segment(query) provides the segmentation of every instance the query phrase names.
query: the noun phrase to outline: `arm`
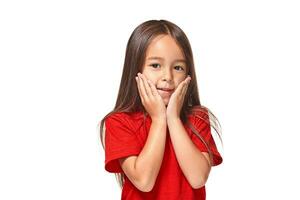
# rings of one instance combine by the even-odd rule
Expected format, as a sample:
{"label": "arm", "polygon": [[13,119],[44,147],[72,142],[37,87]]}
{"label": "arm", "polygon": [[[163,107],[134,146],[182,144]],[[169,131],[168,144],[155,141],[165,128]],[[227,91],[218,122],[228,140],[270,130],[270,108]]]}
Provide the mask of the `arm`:
{"label": "arm", "polygon": [[152,121],[147,140],[142,150],[138,156],[132,156],[120,159],[119,161],[121,166],[123,170],[126,175],[135,186],[140,190],[144,192],[148,192],[151,191],[154,185],[160,169],[164,154],[166,135],[166,130],[167,124],[165,118],[152,119]]}
{"label": "arm", "polygon": [[165,146],[167,121],[166,123],[166,109],[163,100],[160,96],[156,88],[152,82],[148,80],[143,74],[139,73],[137,77],[136,75],[137,86],[142,103],[148,113],[151,117],[152,121],[147,140],[139,156],[128,158],[124,161],[125,160],[120,160],[121,166],[124,172],[134,185],[141,190],[146,192],[151,191],[155,183],[163,158]]}
{"label": "arm", "polygon": [[187,180],[194,189],[197,189],[201,187],[206,183],[209,173],[211,169],[211,164],[207,153],[202,153],[193,142],[187,133],[180,119],[180,114],[186,93],[188,89],[188,85],[191,79],[190,76],[187,76],[184,81],[179,84],[175,91],[171,96],[168,105],[166,115],[167,113],[167,124],[170,132],[170,136],[174,149],[176,157],[178,161],[180,167]]}
{"label": "arm", "polygon": [[167,122],[170,133],[170,137],[173,145],[176,156],[183,173],[192,187],[195,189],[197,189],[205,185],[209,175],[211,169],[211,165],[208,153],[200,151],[192,141],[188,135],[179,117],[173,119],[168,119]]}

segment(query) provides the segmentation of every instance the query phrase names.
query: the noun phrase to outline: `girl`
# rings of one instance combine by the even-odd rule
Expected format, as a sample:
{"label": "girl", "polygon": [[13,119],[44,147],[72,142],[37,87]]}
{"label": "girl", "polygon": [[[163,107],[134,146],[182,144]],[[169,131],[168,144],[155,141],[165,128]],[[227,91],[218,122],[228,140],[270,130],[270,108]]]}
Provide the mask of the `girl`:
{"label": "girl", "polygon": [[[102,145],[105,150],[105,170],[116,174],[122,190],[121,199],[138,200],[178,200],[182,199],[187,200],[199,199],[203,200],[206,198],[205,187],[211,168],[222,163],[222,158],[211,134],[211,124],[219,135],[220,130],[217,124],[218,120],[208,109],[200,104],[196,77],[191,47],[187,38],[183,31],[173,23],[165,20],[149,20],[139,25],[130,36],[127,46],[123,72],[115,108],[101,120],[100,133]],[[212,124],[210,122],[212,116]]]}

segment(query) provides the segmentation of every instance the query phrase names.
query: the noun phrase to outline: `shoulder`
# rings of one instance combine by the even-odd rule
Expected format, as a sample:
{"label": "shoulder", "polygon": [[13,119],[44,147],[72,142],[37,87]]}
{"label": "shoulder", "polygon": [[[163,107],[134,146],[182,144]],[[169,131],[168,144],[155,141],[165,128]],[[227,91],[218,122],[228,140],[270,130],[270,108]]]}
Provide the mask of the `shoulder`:
{"label": "shoulder", "polygon": [[106,126],[111,124],[114,125],[121,125],[130,126],[134,126],[134,125],[138,120],[143,118],[143,114],[140,112],[114,112],[110,114],[105,118],[105,122]]}
{"label": "shoulder", "polygon": [[209,113],[208,108],[207,108],[204,106],[194,106],[191,111],[190,116],[189,114],[189,118],[192,122],[205,121],[209,121]]}
{"label": "shoulder", "polygon": [[133,121],[138,119],[143,118],[143,116],[142,112],[114,112],[110,114],[106,117],[106,121],[108,119],[122,119],[129,120]]}

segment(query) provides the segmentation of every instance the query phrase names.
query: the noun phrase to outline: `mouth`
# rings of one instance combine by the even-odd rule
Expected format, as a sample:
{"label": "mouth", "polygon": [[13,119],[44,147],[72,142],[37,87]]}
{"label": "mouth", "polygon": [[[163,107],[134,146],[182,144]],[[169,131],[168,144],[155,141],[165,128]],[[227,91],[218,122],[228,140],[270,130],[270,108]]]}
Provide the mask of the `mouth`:
{"label": "mouth", "polygon": [[159,90],[167,92],[171,92],[175,90],[171,88],[156,88]]}
{"label": "mouth", "polygon": [[157,88],[157,89],[161,94],[162,95],[164,96],[162,97],[169,97],[174,91],[174,89],[168,88]]}

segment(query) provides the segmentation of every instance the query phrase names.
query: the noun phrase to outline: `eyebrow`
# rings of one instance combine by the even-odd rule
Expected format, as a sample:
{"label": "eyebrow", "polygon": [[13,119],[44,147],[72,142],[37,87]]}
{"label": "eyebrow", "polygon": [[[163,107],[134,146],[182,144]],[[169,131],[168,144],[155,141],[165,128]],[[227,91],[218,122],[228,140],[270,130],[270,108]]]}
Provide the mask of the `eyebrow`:
{"label": "eyebrow", "polygon": [[[151,57],[147,58],[147,60],[153,60],[151,59],[158,60],[164,60],[164,58],[156,56]],[[186,60],[184,59],[176,59],[175,62],[186,62]]]}

